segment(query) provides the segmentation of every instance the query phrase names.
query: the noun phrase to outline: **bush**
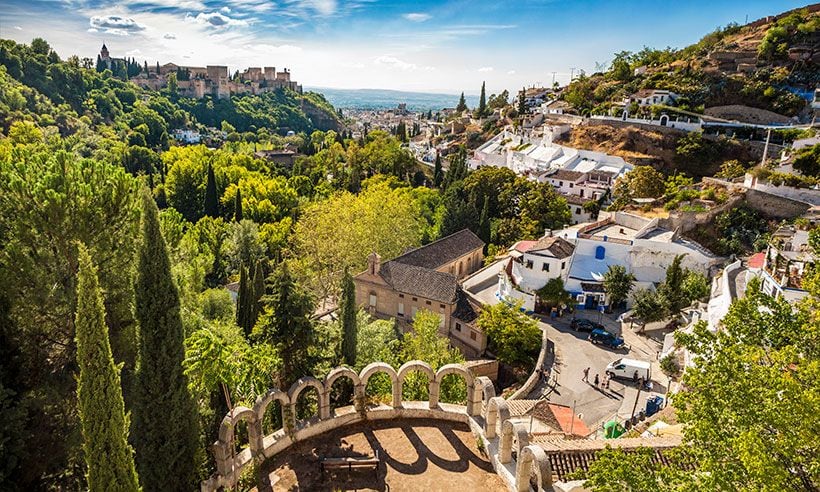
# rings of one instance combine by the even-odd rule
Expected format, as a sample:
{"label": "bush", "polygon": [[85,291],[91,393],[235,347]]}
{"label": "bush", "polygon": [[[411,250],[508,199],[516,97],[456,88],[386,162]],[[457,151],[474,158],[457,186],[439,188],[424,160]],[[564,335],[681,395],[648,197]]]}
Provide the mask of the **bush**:
{"label": "bush", "polygon": [[668,376],[672,377],[676,377],[680,375],[681,370],[678,364],[677,359],[674,354],[670,354],[660,360],[660,365],[662,372]]}

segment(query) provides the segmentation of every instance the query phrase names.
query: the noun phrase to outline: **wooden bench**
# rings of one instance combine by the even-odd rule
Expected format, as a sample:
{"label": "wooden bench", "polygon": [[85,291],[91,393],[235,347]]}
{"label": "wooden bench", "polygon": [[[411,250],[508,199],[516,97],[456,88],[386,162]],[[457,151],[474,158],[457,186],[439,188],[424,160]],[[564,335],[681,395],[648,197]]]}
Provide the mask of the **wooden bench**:
{"label": "wooden bench", "polygon": [[377,478],[380,464],[378,450],[376,450],[374,457],[327,457],[321,459],[321,466],[322,476],[327,471],[345,470],[350,471],[356,469],[373,468]]}

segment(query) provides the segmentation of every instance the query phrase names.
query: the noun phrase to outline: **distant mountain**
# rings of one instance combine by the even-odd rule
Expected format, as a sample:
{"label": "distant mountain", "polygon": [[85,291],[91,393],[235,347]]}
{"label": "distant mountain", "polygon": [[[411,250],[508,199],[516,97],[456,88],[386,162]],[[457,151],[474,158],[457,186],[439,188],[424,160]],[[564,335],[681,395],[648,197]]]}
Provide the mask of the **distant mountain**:
{"label": "distant mountain", "polygon": [[[317,87],[306,87],[304,89],[321,93],[334,107],[344,109],[387,109],[394,108],[401,103],[406,103],[409,111],[436,111],[446,108],[454,108],[458,103],[460,94],[447,94],[429,93],[376,89],[341,89]],[[478,96],[465,96],[468,106],[473,107],[478,105]]]}

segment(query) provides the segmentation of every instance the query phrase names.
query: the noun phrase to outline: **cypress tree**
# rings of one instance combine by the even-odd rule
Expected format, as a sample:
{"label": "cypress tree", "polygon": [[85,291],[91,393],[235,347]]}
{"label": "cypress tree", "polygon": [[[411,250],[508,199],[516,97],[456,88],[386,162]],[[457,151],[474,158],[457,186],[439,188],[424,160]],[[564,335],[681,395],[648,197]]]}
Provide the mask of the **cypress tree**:
{"label": "cypress tree", "polygon": [[247,272],[245,266],[241,264],[240,269],[240,274],[239,287],[236,308],[236,322],[239,327],[242,328],[246,335],[249,335],[249,331],[247,327],[247,314],[246,305],[249,295],[247,277]]}
{"label": "cypress tree", "polygon": [[355,292],[355,286],[352,277],[346,267],[342,283],[342,291],[340,307],[340,316],[342,328],[342,345],[341,349],[343,358],[345,364],[352,367],[356,365],[357,351],[357,318]]}
{"label": "cypress tree", "polygon": [[243,216],[241,190],[237,187],[237,192],[235,196],[234,205],[234,220],[240,223],[243,218]]}
{"label": "cypress tree", "polygon": [[463,92],[462,92],[460,97],[459,102],[456,108],[457,113],[458,112],[462,112],[466,110],[467,108],[465,97]]}
{"label": "cypress tree", "polygon": [[522,88],[521,92],[519,93],[518,104],[518,111],[519,115],[524,115],[526,112],[526,98],[525,100],[526,89]]}
{"label": "cypress tree", "polygon": [[298,379],[310,372],[312,365],[309,349],[313,344],[315,336],[313,325],[310,318],[313,312],[313,301],[304,289],[296,283],[290,273],[286,263],[282,263],[267,280],[266,288],[270,295],[263,296],[264,312],[253,331],[258,341],[269,343],[277,348],[283,362],[280,372],[280,387],[288,387]]}
{"label": "cypress tree", "polygon": [[477,109],[477,117],[481,118],[485,116],[487,109],[486,105],[485,82],[482,82],[481,90],[480,94],[479,105]]}
{"label": "cypress tree", "polygon": [[209,164],[208,169],[206,186],[204,208],[205,215],[214,218],[219,217],[219,206],[214,172],[211,164]]}
{"label": "cypress tree", "polygon": [[77,308],[75,325],[79,374],[77,386],[78,408],[80,416],[85,461],[87,466],[87,482],[89,491],[135,491],[139,489],[132,448],[128,444],[128,418],[125,413],[119,372],[121,368],[114,363],[109,340],[102,297],[98,282],[96,269],[85,246],[80,244],[77,295]]}
{"label": "cypress tree", "polygon": [[441,155],[437,151],[435,162],[433,182],[435,187],[441,187],[444,177],[441,160]]}
{"label": "cypress tree", "polygon": [[149,192],[144,189],[142,195],[141,237],[137,255],[137,275],[135,287],[135,309],[139,327],[138,365],[136,373],[133,438],[137,455],[137,467],[142,487],[147,491],[161,490],[188,491],[194,486],[197,474],[199,445],[198,440],[198,415],[196,406],[188,390],[188,381],[183,371],[184,349],[184,334],[180,311],[179,295],[171,273],[168,251],[160,230],[157,207]]}
{"label": "cypress tree", "polygon": [[489,207],[489,196],[485,196],[478,226],[479,230],[478,236],[484,241],[485,245],[489,245],[491,232],[490,228]]}
{"label": "cypress tree", "polygon": [[158,77],[160,73],[160,65],[158,61],[156,63],[156,73]]}
{"label": "cypress tree", "polygon": [[251,332],[256,323],[263,308],[261,300],[265,293],[265,280],[263,264],[261,260],[258,260],[254,270],[253,281],[250,289],[253,294],[251,298],[249,321],[248,322],[249,327],[248,332]]}

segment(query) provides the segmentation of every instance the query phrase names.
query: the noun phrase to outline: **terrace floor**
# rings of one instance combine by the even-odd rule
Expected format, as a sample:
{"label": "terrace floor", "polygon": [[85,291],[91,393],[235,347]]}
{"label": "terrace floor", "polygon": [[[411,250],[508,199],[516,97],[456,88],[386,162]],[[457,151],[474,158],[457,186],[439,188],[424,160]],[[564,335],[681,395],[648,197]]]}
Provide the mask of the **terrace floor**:
{"label": "terrace floor", "polygon": [[[500,491],[506,490],[504,483],[495,473],[489,460],[477,448],[475,438],[466,424],[426,419],[407,419],[395,421],[377,421],[352,425],[298,443],[261,465],[261,476],[270,478],[270,483],[260,484],[259,490],[316,491],[320,490],[395,491],[451,491],[455,490]],[[320,463],[322,457],[374,456],[376,449],[382,462],[377,475],[372,469],[355,471],[337,471],[322,477]]]}

